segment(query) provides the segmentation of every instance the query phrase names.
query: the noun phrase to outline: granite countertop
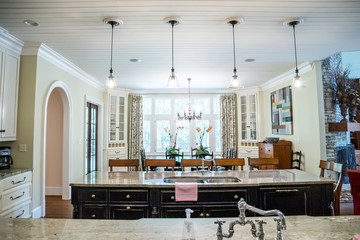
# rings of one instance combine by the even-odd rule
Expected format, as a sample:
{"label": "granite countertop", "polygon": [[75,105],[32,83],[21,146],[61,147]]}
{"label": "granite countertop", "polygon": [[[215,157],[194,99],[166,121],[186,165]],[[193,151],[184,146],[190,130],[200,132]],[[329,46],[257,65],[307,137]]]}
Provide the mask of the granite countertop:
{"label": "granite countertop", "polygon": [[9,168],[11,169],[6,169],[0,170],[0,180],[2,180],[3,179],[11,176],[20,174],[25,172],[32,171],[32,169],[30,168],[19,169],[13,168]]}
{"label": "granite countertop", "polygon": [[[181,240],[184,219],[164,219],[158,218],[134,220],[87,220],[65,219],[0,219],[0,235],[2,240],[20,240],[27,239],[32,240],[51,239],[55,240],[59,239],[74,240],[84,239],[91,240],[105,239],[109,240],[130,239],[128,240],[160,239]],[[283,230],[284,239],[291,240],[297,239],[306,240],[332,239],[343,240],[353,239],[354,234],[360,234],[360,216],[319,217],[301,216],[290,216],[286,218],[287,230]],[[196,239],[203,240],[216,239],[217,225],[214,224],[215,218],[193,219]],[[235,233],[231,239],[254,240],[251,234],[249,225],[243,226],[236,225],[234,229]],[[268,223],[264,226],[266,239],[273,239],[276,235],[276,228],[275,223],[271,217],[262,218]],[[227,232],[229,222],[237,218],[222,218],[227,221],[223,226],[223,232]],[[256,220],[253,217],[248,219]]]}
{"label": "granite countertop", "polygon": [[86,175],[82,178],[72,182],[69,186],[86,186],[109,187],[125,186],[128,187],[174,187],[175,183],[166,183],[162,180],[166,177],[177,176],[177,177],[186,176],[220,177],[236,177],[242,180],[238,183],[200,183],[198,187],[218,187],[219,185],[232,187],[241,186],[277,185],[277,186],[281,185],[324,184],[333,183],[333,180],[320,177],[295,169],[290,169],[288,170],[274,170],[252,171],[234,171],[212,172],[208,172],[203,175],[197,172],[143,172],[139,171],[127,172],[94,172]]}

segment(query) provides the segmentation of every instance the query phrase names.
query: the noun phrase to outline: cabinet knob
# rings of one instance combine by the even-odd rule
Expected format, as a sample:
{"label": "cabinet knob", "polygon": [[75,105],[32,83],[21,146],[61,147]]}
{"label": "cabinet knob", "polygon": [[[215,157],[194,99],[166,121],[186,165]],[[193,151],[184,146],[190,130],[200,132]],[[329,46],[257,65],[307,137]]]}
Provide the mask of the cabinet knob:
{"label": "cabinet knob", "polygon": [[204,217],[204,213],[200,213],[200,217]]}
{"label": "cabinet knob", "polygon": [[130,199],[131,196],[128,194],[126,195],[126,199]]}
{"label": "cabinet knob", "polygon": [[91,197],[93,199],[95,199],[96,195],[94,194],[92,194]]}
{"label": "cabinet knob", "polygon": [[97,216],[94,214],[93,213],[91,217],[94,218]]}
{"label": "cabinet knob", "polygon": [[6,131],[4,130],[0,130],[0,133],[4,133]]}
{"label": "cabinet knob", "polygon": [[208,213],[206,213],[206,217],[210,217],[210,214]]}
{"label": "cabinet knob", "polygon": [[234,199],[238,199],[240,197],[238,195],[234,195]]}
{"label": "cabinet knob", "polygon": [[130,206],[126,206],[126,210],[129,210],[127,211],[131,210],[131,207]]}
{"label": "cabinet knob", "polygon": [[175,200],[175,196],[171,196],[171,200]]}

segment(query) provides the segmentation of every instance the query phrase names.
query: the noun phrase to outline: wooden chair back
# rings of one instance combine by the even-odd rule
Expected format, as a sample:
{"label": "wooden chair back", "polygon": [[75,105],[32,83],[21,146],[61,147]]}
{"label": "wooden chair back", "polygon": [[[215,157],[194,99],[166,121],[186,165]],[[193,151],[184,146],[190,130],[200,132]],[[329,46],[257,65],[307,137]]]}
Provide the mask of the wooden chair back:
{"label": "wooden chair back", "polygon": [[138,171],[139,169],[139,159],[109,159],[109,163],[110,171],[113,171],[113,167],[135,167],[135,170]]}
{"label": "wooden chair back", "polygon": [[338,180],[334,183],[334,189],[333,193],[334,199],[333,201],[334,215],[339,216],[340,214],[340,195],[342,186],[344,179],[344,174],[345,168],[343,164],[328,161],[324,160],[320,160],[319,168],[321,169],[320,176],[324,178],[325,170],[336,172],[338,176]]}
{"label": "wooden chair back", "polygon": [[255,167],[259,169],[260,170],[269,170],[278,169],[279,163],[279,162],[278,158],[248,158],[249,160],[250,171],[251,170],[255,169],[253,168]]}
{"label": "wooden chair back", "polygon": [[245,159],[243,158],[224,158],[222,159],[214,159],[215,161],[216,166],[229,166],[231,167],[240,166],[242,171],[245,164]]}
{"label": "wooden chair back", "polygon": [[[181,162],[182,171],[185,171],[185,167],[198,167],[202,166],[202,160],[200,159],[182,159]],[[212,161],[210,161],[206,160],[205,162],[204,160],[204,166],[206,166],[210,168],[212,167]]]}
{"label": "wooden chair back", "polygon": [[360,215],[360,170],[358,170],[348,169],[348,175],[351,188],[351,194],[353,197],[353,211],[354,215]]}
{"label": "wooden chair back", "polygon": [[148,172],[148,167],[171,167],[172,169],[172,171],[174,171],[175,163],[175,159],[145,159],[145,164],[146,172]]}

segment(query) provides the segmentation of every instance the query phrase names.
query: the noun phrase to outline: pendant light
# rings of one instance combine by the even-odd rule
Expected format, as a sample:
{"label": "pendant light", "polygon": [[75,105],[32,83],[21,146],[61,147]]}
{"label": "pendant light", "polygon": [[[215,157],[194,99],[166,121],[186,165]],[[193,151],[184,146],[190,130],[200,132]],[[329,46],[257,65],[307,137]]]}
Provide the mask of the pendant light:
{"label": "pendant light", "polygon": [[177,78],[175,74],[174,65],[174,26],[180,24],[182,21],[182,19],[178,17],[169,17],[164,19],[165,22],[171,25],[172,29],[172,63],[171,74],[168,79],[167,87],[172,88],[178,88],[179,86],[179,84]]}
{"label": "pendant light", "polygon": [[121,19],[117,18],[109,17],[111,18],[106,18],[102,21],[105,22],[103,23],[110,24],[112,28],[111,37],[111,52],[110,69],[110,74],[107,81],[106,85],[108,88],[112,88],[116,87],[116,82],[113,73],[112,63],[113,61],[113,34],[114,26],[117,26],[123,23]]}
{"label": "pendant light", "polygon": [[238,78],[236,66],[236,62],[235,43],[235,38],[234,29],[235,25],[236,25],[243,22],[243,19],[241,18],[231,18],[227,19],[227,21],[228,24],[232,25],[233,39],[233,58],[234,66],[232,79],[230,84],[230,88],[236,88],[234,89],[240,88],[244,88],[244,86],[241,80]]}
{"label": "pendant light", "polygon": [[298,73],[299,73],[297,59],[297,48],[296,43],[295,26],[297,26],[299,24],[303,23],[304,20],[300,18],[298,19],[293,19],[284,23],[293,28],[294,47],[295,51],[295,66],[296,64],[295,72],[295,76],[293,79],[292,85],[298,88],[302,86],[303,85],[303,81],[301,77],[300,77]]}
{"label": "pendant light", "polygon": [[178,120],[189,120],[190,123],[191,121],[192,120],[196,120],[194,119],[200,120],[202,116],[202,114],[201,110],[199,115],[196,115],[195,110],[194,108],[194,111],[191,105],[190,98],[190,84],[191,78],[188,78],[188,95],[189,99],[188,108],[188,114],[184,109],[184,114],[182,115],[181,116],[179,112],[177,115],[178,115]]}

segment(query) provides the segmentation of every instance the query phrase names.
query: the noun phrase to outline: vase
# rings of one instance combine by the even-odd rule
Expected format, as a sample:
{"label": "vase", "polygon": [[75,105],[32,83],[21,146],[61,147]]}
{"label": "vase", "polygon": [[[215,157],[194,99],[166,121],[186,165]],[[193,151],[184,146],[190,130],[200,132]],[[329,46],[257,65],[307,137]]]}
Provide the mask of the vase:
{"label": "vase", "polygon": [[349,121],[352,122],[357,122],[355,118],[356,116],[356,108],[354,107],[349,107]]}
{"label": "vase", "polygon": [[343,118],[340,122],[348,122],[347,118],[346,120],[347,108],[348,108],[347,104],[343,103],[339,105],[341,112],[341,116],[342,114]]}

